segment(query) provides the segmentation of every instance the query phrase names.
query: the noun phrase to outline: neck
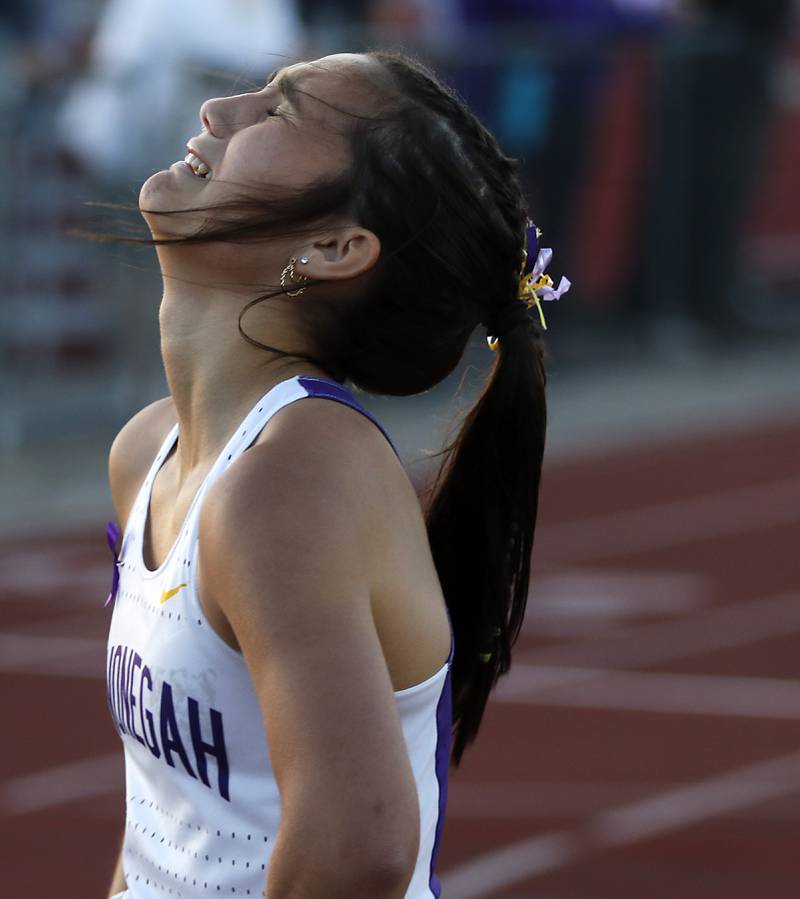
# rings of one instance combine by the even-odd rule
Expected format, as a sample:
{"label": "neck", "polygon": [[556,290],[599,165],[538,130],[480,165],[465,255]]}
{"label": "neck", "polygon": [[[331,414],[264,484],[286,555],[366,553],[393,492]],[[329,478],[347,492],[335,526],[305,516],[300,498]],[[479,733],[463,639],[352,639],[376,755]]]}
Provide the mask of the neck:
{"label": "neck", "polygon": [[[213,463],[238,425],[261,396],[277,384],[297,375],[331,378],[322,368],[302,358],[288,357],[252,346],[238,331],[237,320],[245,300],[186,296],[181,290],[164,291],[159,314],[163,363],[179,426],[177,453],[179,479],[182,483],[194,473]],[[242,329],[253,339],[283,349],[314,354],[290,323],[274,317],[275,308],[267,308],[259,323],[259,317],[248,311],[242,319]]]}

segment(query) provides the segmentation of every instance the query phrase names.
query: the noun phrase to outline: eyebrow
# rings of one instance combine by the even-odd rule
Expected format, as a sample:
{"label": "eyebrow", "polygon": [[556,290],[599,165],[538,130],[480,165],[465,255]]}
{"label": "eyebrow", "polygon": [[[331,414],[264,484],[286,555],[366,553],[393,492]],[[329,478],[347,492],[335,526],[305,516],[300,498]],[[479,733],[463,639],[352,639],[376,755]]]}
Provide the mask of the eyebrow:
{"label": "eyebrow", "polygon": [[302,92],[298,89],[301,76],[291,76],[286,72],[275,82],[276,76],[283,72],[283,68],[279,67],[271,72],[267,79],[265,86],[275,86],[285,98],[291,101],[298,102],[299,96]]}

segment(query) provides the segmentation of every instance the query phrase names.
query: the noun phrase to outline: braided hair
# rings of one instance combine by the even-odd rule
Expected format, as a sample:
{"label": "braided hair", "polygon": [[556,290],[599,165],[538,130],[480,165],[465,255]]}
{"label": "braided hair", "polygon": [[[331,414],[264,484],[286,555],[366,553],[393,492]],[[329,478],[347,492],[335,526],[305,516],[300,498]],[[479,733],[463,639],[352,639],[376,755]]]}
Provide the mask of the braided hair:
{"label": "braided hair", "polygon": [[[353,135],[354,171],[359,173],[353,200],[356,219],[381,238],[380,283],[353,311],[343,329],[342,364],[352,382],[376,393],[409,394],[429,389],[454,370],[476,325],[516,300],[528,215],[515,161],[504,154],[497,141],[458,96],[421,63],[398,53],[370,52],[389,75],[394,94],[378,119],[360,124]],[[477,734],[491,689],[510,668],[512,643],[517,639],[526,607],[546,424],[544,348],[538,325],[529,317],[505,334],[488,382],[455,438],[442,452],[443,460],[424,504],[430,545],[453,625],[455,647],[452,671],[455,765]]]}
{"label": "braided hair", "polygon": [[[374,231],[382,240],[380,302],[366,301],[347,322],[344,354],[349,378],[369,391],[409,395],[430,388],[454,369],[472,332],[492,311],[516,299],[527,215],[525,201],[516,172],[518,163],[504,154],[493,136],[457,96],[423,64],[398,53],[375,51],[368,54],[388,72],[393,92],[379,117],[360,123],[353,134],[353,171],[359,174],[353,186],[353,209],[360,223]],[[391,370],[375,362],[391,358]]]}

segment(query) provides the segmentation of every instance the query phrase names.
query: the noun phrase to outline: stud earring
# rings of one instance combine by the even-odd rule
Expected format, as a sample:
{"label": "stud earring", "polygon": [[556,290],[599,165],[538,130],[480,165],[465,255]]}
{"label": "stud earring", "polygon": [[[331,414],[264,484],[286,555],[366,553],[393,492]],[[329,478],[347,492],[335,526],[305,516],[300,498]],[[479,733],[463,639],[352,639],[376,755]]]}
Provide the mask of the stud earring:
{"label": "stud earring", "polygon": [[[296,257],[292,257],[287,265],[282,271],[280,279],[280,284],[284,291],[289,296],[297,296],[304,292],[305,287],[301,287],[296,290],[287,290],[286,282],[287,278],[293,283],[298,283],[307,280],[307,276],[300,274],[295,275],[294,266],[297,261]],[[309,260],[305,257],[301,257],[301,262],[306,262]]]}

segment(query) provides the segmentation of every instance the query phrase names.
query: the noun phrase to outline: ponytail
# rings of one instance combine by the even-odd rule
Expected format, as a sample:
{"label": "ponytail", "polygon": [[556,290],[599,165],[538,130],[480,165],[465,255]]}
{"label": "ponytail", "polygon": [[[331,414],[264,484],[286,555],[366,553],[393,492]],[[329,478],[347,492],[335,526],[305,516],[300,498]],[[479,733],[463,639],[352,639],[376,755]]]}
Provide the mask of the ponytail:
{"label": "ponytail", "polygon": [[485,388],[467,416],[455,440],[443,449],[444,459],[428,495],[426,522],[431,548],[452,623],[455,647],[452,670],[454,736],[452,758],[457,767],[465,749],[478,733],[487,700],[500,675],[507,673],[511,663],[511,650],[519,634],[526,608],[546,427],[546,376],[542,338],[532,321],[510,329],[501,339],[496,359]]}

